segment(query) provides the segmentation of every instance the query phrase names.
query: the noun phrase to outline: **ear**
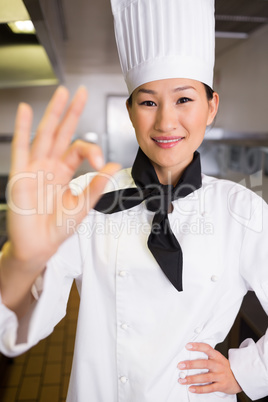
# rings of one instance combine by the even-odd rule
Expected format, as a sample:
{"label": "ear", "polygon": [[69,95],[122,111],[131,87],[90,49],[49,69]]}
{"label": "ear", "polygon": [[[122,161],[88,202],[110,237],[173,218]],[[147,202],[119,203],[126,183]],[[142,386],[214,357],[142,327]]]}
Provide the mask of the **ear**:
{"label": "ear", "polygon": [[213,121],[217,113],[219,104],[219,97],[218,93],[214,92],[213,94],[213,98],[209,101],[209,112],[207,121],[207,125],[210,125]]}

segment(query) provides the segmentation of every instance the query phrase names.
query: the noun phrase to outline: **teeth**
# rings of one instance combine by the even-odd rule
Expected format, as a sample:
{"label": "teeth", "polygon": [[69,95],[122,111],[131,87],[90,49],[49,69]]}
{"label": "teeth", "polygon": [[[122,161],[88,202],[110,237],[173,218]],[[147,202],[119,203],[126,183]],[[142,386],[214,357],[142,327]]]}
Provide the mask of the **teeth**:
{"label": "teeth", "polygon": [[181,138],[179,139],[165,140],[157,140],[155,139],[156,142],[163,143],[168,143],[177,142],[181,140]]}

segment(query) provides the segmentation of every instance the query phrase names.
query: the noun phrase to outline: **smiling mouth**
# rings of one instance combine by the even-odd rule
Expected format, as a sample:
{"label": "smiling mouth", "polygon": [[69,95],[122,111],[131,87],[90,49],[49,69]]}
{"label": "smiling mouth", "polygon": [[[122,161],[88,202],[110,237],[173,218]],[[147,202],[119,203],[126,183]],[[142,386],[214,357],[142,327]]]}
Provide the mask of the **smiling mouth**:
{"label": "smiling mouth", "polygon": [[180,140],[184,139],[184,137],[179,137],[181,138],[167,139],[159,139],[153,138],[153,142],[154,141],[158,143],[172,143],[182,141]]}

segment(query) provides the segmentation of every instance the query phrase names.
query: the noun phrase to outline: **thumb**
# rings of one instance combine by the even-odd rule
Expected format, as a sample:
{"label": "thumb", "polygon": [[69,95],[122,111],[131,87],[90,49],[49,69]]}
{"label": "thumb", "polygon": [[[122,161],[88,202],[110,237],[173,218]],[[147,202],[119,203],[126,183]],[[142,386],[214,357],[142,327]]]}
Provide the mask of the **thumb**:
{"label": "thumb", "polygon": [[89,210],[93,208],[102,195],[106,185],[113,180],[113,175],[122,167],[116,163],[108,163],[98,172],[83,191],[77,195],[71,194],[70,188],[68,191],[68,204],[71,214],[76,214],[76,221],[78,225],[89,211]]}
{"label": "thumb", "polygon": [[119,164],[115,163],[109,163],[104,166],[92,180],[88,186],[87,186],[83,192],[85,197],[89,199],[89,203],[87,203],[89,208],[93,208],[94,206],[100,198],[103,193],[103,191],[105,187],[109,181],[113,180],[113,176],[116,172],[120,170],[121,166]]}

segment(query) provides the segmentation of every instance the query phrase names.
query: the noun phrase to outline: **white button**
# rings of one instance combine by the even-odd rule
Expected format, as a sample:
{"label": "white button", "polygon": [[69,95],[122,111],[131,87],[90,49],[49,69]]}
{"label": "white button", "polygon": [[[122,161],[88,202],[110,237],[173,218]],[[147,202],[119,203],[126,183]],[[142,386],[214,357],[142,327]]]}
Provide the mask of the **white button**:
{"label": "white button", "polygon": [[200,334],[202,332],[202,328],[201,327],[197,327],[195,330],[196,335],[197,334]]}
{"label": "white button", "polygon": [[120,378],[121,383],[125,384],[126,382],[127,384],[128,379],[126,378],[128,377],[122,376]]}
{"label": "white button", "polygon": [[185,372],[181,372],[180,371],[179,376],[181,379],[185,379],[186,377],[186,373]]}
{"label": "white button", "polygon": [[126,277],[127,273],[126,271],[120,271],[119,274],[120,277]]}
{"label": "white button", "polygon": [[128,213],[129,216],[133,216],[137,213],[134,211],[133,211],[129,210]]}
{"label": "white button", "polygon": [[212,283],[213,282],[217,282],[219,278],[217,275],[212,275],[211,278]]}
{"label": "white button", "polygon": [[206,217],[208,217],[208,213],[204,211],[201,213],[201,216],[205,218]]}
{"label": "white button", "polygon": [[125,323],[121,325],[121,327],[123,330],[127,330],[129,328],[128,324]]}

